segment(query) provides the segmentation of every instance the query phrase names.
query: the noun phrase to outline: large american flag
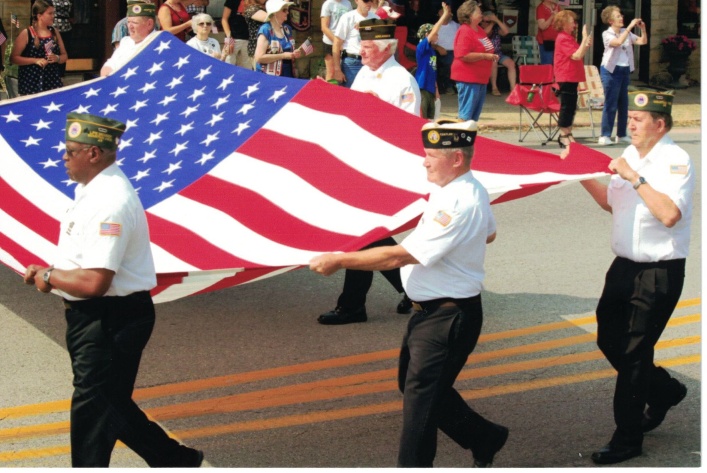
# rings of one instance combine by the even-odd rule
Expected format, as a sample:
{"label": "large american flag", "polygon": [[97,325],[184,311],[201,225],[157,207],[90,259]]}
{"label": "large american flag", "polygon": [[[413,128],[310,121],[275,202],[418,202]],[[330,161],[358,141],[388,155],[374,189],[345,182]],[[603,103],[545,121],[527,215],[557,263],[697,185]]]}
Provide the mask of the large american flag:
{"label": "large american flag", "polygon": [[[28,264],[53,262],[61,217],[72,201],[75,184],[67,179],[63,163],[66,113],[73,111],[110,117],[128,124],[119,146],[119,164],[137,190],[147,214],[158,279],[153,295],[157,303],[257,280],[306,265],[311,257],[322,252],[355,250],[381,238],[411,227],[420,215],[430,189],[422,163],[423,151],[419,131],[424,121],[371,96],[316,80],[310,81],[269,76],[220,62],[185,45],[164,31],[151,39],[133,59],[111,76],[32,97],[0,103],[0,261],[21,274]],[[473,166],[476,175],[499,201],[528,195],[564,181],[604,175],[608,159],[580,146],[572,158],[562,162],[557,156],[478,137]]]}

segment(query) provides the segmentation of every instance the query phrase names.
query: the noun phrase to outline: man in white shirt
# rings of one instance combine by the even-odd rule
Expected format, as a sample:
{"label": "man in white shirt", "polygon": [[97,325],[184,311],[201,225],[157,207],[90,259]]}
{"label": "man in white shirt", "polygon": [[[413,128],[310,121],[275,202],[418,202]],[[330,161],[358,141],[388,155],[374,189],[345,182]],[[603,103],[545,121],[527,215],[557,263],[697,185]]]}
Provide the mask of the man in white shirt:
{"label": "man in white shirt", "polygon": [[473,175],[470,168],[477,127],[475,121],[426,123],[422,129],[422,139],[426,155],[423,162],[428,180],[439,187],[433,190],[417,227],[399,244],[346,253],[331,253],[318,256],[310,260],[310,269],[324,275],[330,275],[340,269],[377,270],[400,268],[405,290],[414,302],[415,312],[409,320],[399,359],[398,383],[403,396],[403,425],[398,457],[398,467],[432,467],[437,445],[437,429],[441,430],[464,449],[471,450],[475,467],[489,467],[508,438],[508,429],[485,419],[471,408],[452,386],[474,348],[480,335],[483,315],[480,292],[483,288],[485,249],[496,238],[496,226],[487,191]]}
{"label": "man in white shirt", "polygon": [[[452,93],[456,91],[454,83],[450,78],[451,72],[451,67],[454,57],[454,39],[458,30],[460,25],[450,17],[440,28],[438,34],[438,42],[434,45],[437,56],[437,83],[440,94],[448,93]],[[444,14],[444,9],[440,8],[439,15],[440,17]]]}
{"label": "man in white shirt", "polygon": [[[414,77],[393,58],[398,41],[393,38],[395,27],[394,20],[371,19],[362,21],[359,25],[361,40],[361,52],[363,65],[351,86],[352,90],[373,94],[380,99],[417,116],[420,116],[421,96],[419,87]],[[319,316],[318,322],[325,325],[337,325],[366,322],[367,316],[365,305],[367,293],[371,286],[374,274],[369,271],[346,271],[343,290],[337,301],[337,305],[334,309]],[[399,270],[397,268],[380,272],[399,293],[403,293]],[[404,296],[396,309],[398,313],[409,313],[411,305],[408,296]],[[367,247],[395,245],[395,241],[391,236],[373,243]]]}
{"label": "man in white shirt", "polygon": [[598,327],[597,344],[618,373],[613,405],[616,428],[611,440],[604,448],[592,454],[593,462],[600,464],[611,464],[624,461],[642,454],[643,434],[659,426],[669,409],[681,402],[687,392],[687,388],[664,369],[654,365],[654,348],[671,316],[681,294],[689,245],[695,175],[689,156],[667,135],[672,126],[672,96],[652,91],[640,91],[629,94],[629,128],[632,144],[625,151],[623,156],[611,161],[608,168],[615,172],[608,186],[594,180],[582,181],[583,185],[598,204],[612,215],[612,250],[617,255],[606,276],[605,286],[596,311]]}
{"label": "man in white shirt", "polygon": [[134,3],[128,6],[127,19],[129,33],[129,37],[125,37],[120,40],[119,46],[114,52],[101,69],[100,74],[103,77],[108,76],[122,67],[132,58],[141,45],[141,43],[151,35],[155,29],[156,15],[156,8],[154,4],[146,3],[139,4]]}
{"label": "man in white shirt", "polygon": [[116,163],[117,147],[126,125],[115,120],[88,114],[68,113],[67,118],[65,164],[69,178],[77,183],[74,201],[62,218],[58,245],[53,266],[31,264],[27,267],[24,279],[26,284],[35,285],[40,292],[56,291],[63,299],[67,324],[66,339],[74,376],[70,428],[72,467],[108,468],[115,444],[119,440],[139,455],[152,467],[198,467],[203,461],[203,452],[182,445],[173,439],[156,423],[150,420],[131,399],[142,353],[150,338],[155,322],[155,310],[149,291],[157,285],[145,212],[134,188]]}
{"label": "man in white shirt", "polygon": [[333,32],[335,36],[332,47],[332,55],[334,59],[333,67],[334,65],[333,78],[347,87],[350,87],[362,65],[362,61],[360,49],[361,41],[358,27],[360,22],[367,19],[375,19],[379,17],[371,10],[374,5],[374,0],[356,0],[356,8],[342,15],[339,20],[336,27]]}

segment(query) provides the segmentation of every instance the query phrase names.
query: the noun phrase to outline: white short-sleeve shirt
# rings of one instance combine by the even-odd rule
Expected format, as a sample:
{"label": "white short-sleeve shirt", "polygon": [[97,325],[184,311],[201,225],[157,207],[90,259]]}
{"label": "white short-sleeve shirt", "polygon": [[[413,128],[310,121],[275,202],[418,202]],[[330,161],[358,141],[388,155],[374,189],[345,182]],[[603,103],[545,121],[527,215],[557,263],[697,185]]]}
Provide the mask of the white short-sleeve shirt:
{"label": "white short-sleeve shirt", "polygon": [[373,91],[380,99],[412,114],[420,117],[421,95],[419,86],[413,76],[391,56],[387,61],[374,72],[365,64],[357,74],[351,86],[351,90],[363,92]]}
{"label": "white short-sleeve shirt", "polygon": [[360,55],[361,47],[361,39],[359,31],[356,26],[362,21],[368,19],[375,19],[380,18],[374,13],[369,11],[367,16],[362,16],[355,8],[341,16],[335,29],[332,30],[336,37],[343,40],[343,50],[352,55]]}
{"label": "white short-sleeve shirt", "polygon": [[[322,6],[320,18],[329,17],[329,29],[334,32],[338,24],[341,17],[346,13],[352,10],[352,6],[349,0],[326,0]],[[332,45],[331,40],[326,35],[322,35],[322,40],[325,44]]]}
{"label": "white short-sleeve shirt", "polygon": [[112,56],[105,62],[103,67],[109,66],[114,72],[123,67],[138,51],[143,45],[148,43],[151,37],[157,33],[154,31],[142,41],[136,44],[134,40],[128,36],[122,38],[120,41],[119,47],[114,51]]}
{"label": "white short-sleeve shirt", "polygon": [[682,217],[672,228],[668,228],[653,216],[637,191],[633,189],[632,183],[625,180],[618,175],[613,175],[608,186],[608,203],[612,209],[612,250],[616,255],[638,262],[653,262],[687,257],[690,239],[690,229],[692,217],[692,202],[695,183],[694,171],[688,154],[666,134],[644,158],[640,158],[637,150],[633,145],[628,147],[623,155],[629,165],[656,190],[667,195],[680,210]]}
{"label": "white short-sleeve shirt", "polygon": [[[108,269],[116,273],[105,296],[124,296],[135,292],[149,290],[156,286],[156,277],[146,217],[141,203],[130,182],[115,162],[95,177],[86,186],[79,184],[76,189],[74,202],[62,219],[58,246],[54,266],[59,269]],[[62,296],[70,301],[80,299],[59,291]]]}
{"label": "white short-sleeve shirt", "polygon": [[423,214],[415,230],[406,237],[400,245],[420,263],[401,267],[401,277],[406,294],[414,301],[421,302],[445,297],[454,298],[466,298],[478,295],[483,288],[485,251],[487,238],[497,230],[487,191],[469,171],[446,185],[433,191]]}

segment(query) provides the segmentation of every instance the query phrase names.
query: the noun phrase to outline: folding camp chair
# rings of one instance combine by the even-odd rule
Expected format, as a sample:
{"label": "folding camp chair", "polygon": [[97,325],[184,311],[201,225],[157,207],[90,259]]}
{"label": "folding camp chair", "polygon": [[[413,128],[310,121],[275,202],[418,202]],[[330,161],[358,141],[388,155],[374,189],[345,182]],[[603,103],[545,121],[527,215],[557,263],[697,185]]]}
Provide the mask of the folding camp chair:
{"label": "folding camp chair", "polygon": [[[553,140],[559,131],[558,118],[560,103],[553,91],[553,65],[520,65],[519,81],[505,102],[519,107],[519,141],[522,142],[531,130],[542,140],[541,133],[544,138],[542,145],[546,145],[549,141]],[[523,117],[529,118],[530,123],[528,128],[523,135]],[[544,115],[548,115],[548,125],[542,125],[540,120]]]}
{"label": "folding camp chair", "polygon": [[[603,110],[605,100],[605,96],[599,72],[596,66],[592,65],[584,65],[585,70],[586,82],[581,82],[578,89],[579,93],[578,100],[578,104],[579,108],[588,110],[592,129],[592,138],[596,140],[595,127],[595,122],[593,119],[593,110]],[[599,124],[602,122],[599,119]]]}
{"label": "folding camp chair", "polygon": [[532,65],[537,65],[541,64],[539,46],[535,37],[531,36],[512,36],[512,46],[514,57],[514,61],[517,65],[522,61],[522,65],[534,64]]}

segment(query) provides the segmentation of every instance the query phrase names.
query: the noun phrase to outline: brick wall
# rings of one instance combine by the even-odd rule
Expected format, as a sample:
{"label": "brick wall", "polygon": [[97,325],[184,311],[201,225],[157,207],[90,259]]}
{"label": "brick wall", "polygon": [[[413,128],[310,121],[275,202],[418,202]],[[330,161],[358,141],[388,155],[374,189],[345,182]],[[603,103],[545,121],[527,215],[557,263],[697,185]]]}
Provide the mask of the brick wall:
{"label": "brick wall", "polygon": [[[0,2],[0,17],[7,32],[10,36],[10,21],[11,13],[16,15],[20,23],[20,28],[26,28],[29,24],[30,11],[29,2],[26,0],[4,0]],[[17,36],[18,30],[13,27],[12,32],[13,38]]]}

